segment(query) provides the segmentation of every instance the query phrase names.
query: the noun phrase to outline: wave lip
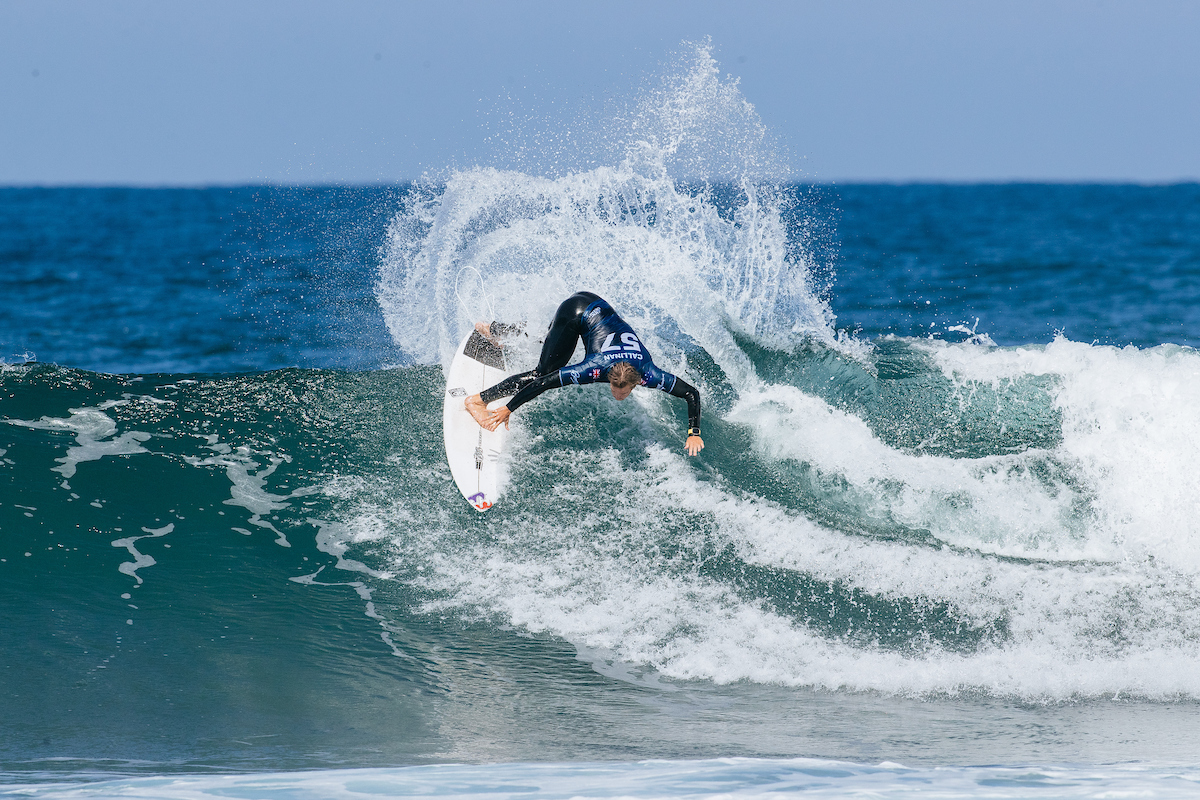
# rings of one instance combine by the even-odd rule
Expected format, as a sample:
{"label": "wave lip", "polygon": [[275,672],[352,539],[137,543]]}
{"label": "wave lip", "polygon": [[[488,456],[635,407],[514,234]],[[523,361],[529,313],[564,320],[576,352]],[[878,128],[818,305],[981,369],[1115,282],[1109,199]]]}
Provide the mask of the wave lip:
{"label": "wave lip", "polygon": [[832,313],[813,287],[813,262],[802,228],[786,224],[799,199],[778,182],[779,174],[764,143],[766,129],[731,80],[722,80],[708,44],[688,48],[680,66],[659,89],[647,93],[628,116],[595,133],[620,154],[614,163],[554,177],[484,167],[457,171],[443,183],[417,186],[389,228],[376,294],[395,344],[419,362],[448,364],[454,346],[474,322],[494,318],[529,322],[533,332],[550,319],[557,303],[577,290],[590,289],[610,300],[664,364],[683,370],[688,352],[701,351],[729,375],[748,380],[754,376],[729,329],[785,344],[810,336],[835,342]]}

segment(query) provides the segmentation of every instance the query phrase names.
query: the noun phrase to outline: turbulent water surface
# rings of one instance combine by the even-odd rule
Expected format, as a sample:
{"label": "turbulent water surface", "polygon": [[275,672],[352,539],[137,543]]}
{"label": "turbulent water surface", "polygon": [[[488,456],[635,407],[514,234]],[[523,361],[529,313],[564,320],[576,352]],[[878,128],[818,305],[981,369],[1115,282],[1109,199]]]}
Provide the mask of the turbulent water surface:
{"label": "turbulent water surface", "polygon": [[[772,182],[777,163],[753,110],[703,50],[632,110],[607,165],[552,173],[478,168],[391,189],[0,189],[0,609],[0,790],[51,796],[355,796],[374,793],[568,796],[574,791],[659,797],[794,791],[1082,796],[1093,789],[1186,794],[1195,786],[1200,719],[1200,539],[1195,466],[1200,450],[1200,188],[1193,186],[810,186]],[[514,416],[502,502],[482,515],[463,502],[445,466],[440,427],[444,369],[455,342],[480,318],[529,323],[509,352],[519,367],[536,361],[539,332],[563,296],[583,288],[612,300],[661,364],[702,389],[706,449],[694,460],[682,453],[685,408],[657,392],[616,404],[605,391],[570,388],[546,394]],[[483,772],[447,763],[515,762]]]}

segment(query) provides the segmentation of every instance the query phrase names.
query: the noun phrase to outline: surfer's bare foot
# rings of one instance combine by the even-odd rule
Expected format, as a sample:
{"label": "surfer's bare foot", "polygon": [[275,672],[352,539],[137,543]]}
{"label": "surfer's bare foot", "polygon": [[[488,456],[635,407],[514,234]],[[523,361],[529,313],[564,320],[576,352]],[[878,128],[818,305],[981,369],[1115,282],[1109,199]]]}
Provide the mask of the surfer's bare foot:
{"label": "surfer's bare foot", "polygon": [[502,345],[495,335],[491,331],[491,323],[477,322],[475,325],[475,330],[490,342],[498,347],[502,347]]}
{"label": "surfer's bare foot", "polygon": [[468,397],[465,401],[465,408],[480,426],[487,429],[491,421],[491,413],[482,401],[480,393]]}

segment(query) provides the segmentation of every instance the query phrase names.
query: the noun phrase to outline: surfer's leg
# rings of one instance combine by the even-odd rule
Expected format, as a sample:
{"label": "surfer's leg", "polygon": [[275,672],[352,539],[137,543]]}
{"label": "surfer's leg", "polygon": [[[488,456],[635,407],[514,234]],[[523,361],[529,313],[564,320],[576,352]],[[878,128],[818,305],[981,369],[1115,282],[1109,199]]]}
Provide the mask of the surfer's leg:
{"label": "surfer's leg", "polygon": [[516,394],[528,384],[539,379],[533,370],[510,376],[495,385],[484,390],[480,394],[469,396],[465,401],[465,408],[480,425],[486,428],[492,412],[488,409],[488,405],[493,401]]}
{"label": "surfer's leg", "polygon": [[534,371],[539,378],[567,365],[584,330],[582,315],[589,305],[600,298],[591,292],[578,292],[560,304],[544,341],[538,365]]}
{"label": "surfer's leg", "polygon": [[[534,370],[510,376],[466,401],[467,410],[479,421],[488,414],[487,405],[498,399],[514,395],[530,383],[567,365],[583,331],[582,316],[587,307],[600,297],[589,292],[578,292],[559,305],[544,342],[538,365]],[[492,323],[490,331],[496,331],[496,323]]]}
{"label": "surfer's leg", "polygon": [[484,406],[498,399],[514,395],[527,385],[539,377],[534,370],[510,376],[481,392],[480,397]]}
{"label": "surfer's leg", "polygon": [[464,403],[466,409],[481,427],[493,430],[489,425],[494,412],[488,409],[488,405],[498,399],[515,395],[523,388],[539,379],[532,370],[518,375],[509,376],[499,383],[482,391],[481,393],[467,397]]}

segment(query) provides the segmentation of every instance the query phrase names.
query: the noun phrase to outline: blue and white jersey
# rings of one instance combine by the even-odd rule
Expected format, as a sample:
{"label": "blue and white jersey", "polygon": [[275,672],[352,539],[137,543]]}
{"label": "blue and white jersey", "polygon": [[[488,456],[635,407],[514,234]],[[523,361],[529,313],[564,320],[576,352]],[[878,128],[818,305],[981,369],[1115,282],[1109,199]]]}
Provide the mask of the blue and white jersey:
{"label": "blue and white jersey", "polygon": [[[542,360],[549,362],[544,370],[539,361],[539,369],[511,376],[480,393],[480,398],[486,403],[512,394],[507,409],[512,412],[547,390],[572,384],[579,385],[608,382],[612,367],[622,361],[627,362],[642,375],[641,386],[662,391],[685,400],[688,407],[689,429],[699,430],[701,409],[698,391],[686,381],[655,366],[650,355],[634,331],[607,302],[590,292],[579,292],[560,305],[543,348]],[[581,362],[557,368],[568,360],[579,338],[585,343],[585,357]]]}
{"label": "blue and white jersey", "polygon": [[627,361],[642,374],[641,386],[671,393],[677,379],[673,374],[661,370],[654,365],[650,355],[634,331],[605,300],[597,300],[587,307],[582,316],[584,328],[582,335],[586,353],[583,361],[560,369],[558,375],[563,386],[570,384],[583,385],[600,382],[608,382],[608,375],[613,365],[619,361]]}

